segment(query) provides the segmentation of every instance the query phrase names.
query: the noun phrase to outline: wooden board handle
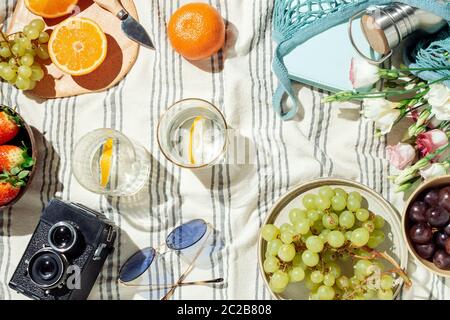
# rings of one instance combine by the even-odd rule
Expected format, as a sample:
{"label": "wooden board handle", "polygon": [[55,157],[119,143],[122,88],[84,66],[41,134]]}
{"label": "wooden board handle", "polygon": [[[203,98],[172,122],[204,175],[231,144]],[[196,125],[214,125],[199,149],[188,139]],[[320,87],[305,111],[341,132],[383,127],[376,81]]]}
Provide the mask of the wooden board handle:
{"label": "wooden board handle", "polygon": [[125,10],[119,1],[120,0],[95,0],[93,1],[99,5],[99,6],[117,16],[120,11]]}

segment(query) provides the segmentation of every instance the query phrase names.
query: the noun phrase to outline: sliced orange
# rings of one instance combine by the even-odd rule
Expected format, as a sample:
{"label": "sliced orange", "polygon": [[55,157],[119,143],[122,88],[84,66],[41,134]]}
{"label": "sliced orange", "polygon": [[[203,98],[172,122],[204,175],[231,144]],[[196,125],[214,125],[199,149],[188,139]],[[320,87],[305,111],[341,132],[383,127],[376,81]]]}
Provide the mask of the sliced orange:
{"label": "sliced orange", "polygon": [[74,76],[79,76],[88,74],[96,70],[102,64],[106,57],[107,53],[107,39],[104,33],[98,24],[89,19],[85,18],[72,17],[64,21],[55,28],[52,33],[48,44],[50,57],[52,61],[58,68],[67,73]]}
{"label": "sliced orange", "polygon": [[196,160],[195,158],[193,149],[194,145],[194,137],[196,126],[197,125],[199,121],[203,120],[203,116],[199,116],[195,118],[193,123],[190,129],[189,147],[188,154],[191,164],[195,165],[196,164]]}
{"label": "sliced orange", "polygon": [[106,187],[107,186],[110,178],[112,159],[113,149],[113,140],[114,139],[110,138],[104,143],[102,154],[100,160],[101,182],[101,186]]}
{"label": "sliced orange", "polygon": [[47,18],[55,18],[64,16],[71,13],[75,8],[79,0],[25,0],[25,3],[28,9],[33,13],[39,16]]}

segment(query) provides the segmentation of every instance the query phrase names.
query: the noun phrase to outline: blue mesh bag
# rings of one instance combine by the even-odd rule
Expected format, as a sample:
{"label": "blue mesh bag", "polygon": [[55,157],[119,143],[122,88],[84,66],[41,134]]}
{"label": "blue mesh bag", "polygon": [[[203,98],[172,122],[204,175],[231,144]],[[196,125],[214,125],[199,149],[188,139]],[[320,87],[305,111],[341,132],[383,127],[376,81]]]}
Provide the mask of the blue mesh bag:
{"label": "blue mesh bag", "polygon": [[[300,104],[297,96],[292,88],[292,84],[283,60],[285,56],[297,47],[311,38],[335,26],[346,22],[357,13],[375,5],[385,5],[395,2],[399,2],[429,11],[450,21],[450,0],[445,0],[275,0],[274,17],[274,39],[277,43],[273,64],[273,70],[279,81],[279,85],[273,97],[273,106],[276,112],[285,120],[290,120],[296,115]],[[415,67],[448,65],[448,61],[441,54],[440,59],[436,59],[435,52],[450,52],[450,38],[448,30],[443,30],[432,43],[424,41],[418,44],[411,54],[405,57],[406,62]],[[431,72],[420,73],[420,77],[430,80],[450,74],[449,70],[442,70],[440,74]],[[283,98],[287,94],[293,106],[285,112],[282,107]]]}

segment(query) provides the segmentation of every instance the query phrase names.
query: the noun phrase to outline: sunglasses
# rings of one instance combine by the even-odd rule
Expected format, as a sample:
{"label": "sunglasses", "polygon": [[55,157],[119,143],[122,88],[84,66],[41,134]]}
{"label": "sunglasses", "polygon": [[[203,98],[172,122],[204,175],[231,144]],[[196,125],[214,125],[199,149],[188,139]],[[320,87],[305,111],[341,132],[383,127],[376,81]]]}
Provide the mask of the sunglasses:
{"label": "sunglasses", "polygon": [[[132,255],[124,264],[121,268],[119,274],[119,281],[124,285],[134,287],[148,287],[151,289],[170,289],[161,300],[167,300],[171,298],[177,288],[183,286],[223,283],[223,278],[218,278],[209,280],[189,282],[184,282],[189,273],[193,270],[195,263],[205,248],[209,238],[213,232],[212,226],[203,220],[197,219],[181,225],[173,230],[167,237],[164,245],[157,248],[149,247],[139,251]],[[163,248],[166,247],[171,250],[181,252],[189,249],[201,242],[199,249],[198,249],[185,272],[180,276],[176,283],[168,285],[135,285],[130,283],[138,278],[148,270],[157,257],[165,253]]]}

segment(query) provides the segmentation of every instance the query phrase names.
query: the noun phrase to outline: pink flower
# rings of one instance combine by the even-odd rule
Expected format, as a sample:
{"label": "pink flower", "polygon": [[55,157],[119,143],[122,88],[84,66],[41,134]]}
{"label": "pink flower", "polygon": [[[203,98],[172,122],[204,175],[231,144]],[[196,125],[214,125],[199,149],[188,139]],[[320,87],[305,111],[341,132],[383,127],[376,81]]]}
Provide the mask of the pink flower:
{"label": "pink flower", "polygon": [[354,89],[364,88],[371,86],[380,80],[379,69],[377,66],[373,65],[362,59],[358,58],[353,58],[351,62],[350,75],[350,80]]}
{"label": "pink flower", "polygon": [[396,169],[402,170],[412,164],[416,157],[416,152],[414,148],[410,144],[400,143],[396,144],[398,145],[392,146],[387,146],[386,149],[389,161]]}
{"label": "pink flower", "polygon": [[418,135],[416,142],[418,148],[422,156],[426,156],[431,153],[434,153],[438,149],[445,146],[449,143],[447,135],[443,130],[436,129]]}

